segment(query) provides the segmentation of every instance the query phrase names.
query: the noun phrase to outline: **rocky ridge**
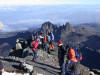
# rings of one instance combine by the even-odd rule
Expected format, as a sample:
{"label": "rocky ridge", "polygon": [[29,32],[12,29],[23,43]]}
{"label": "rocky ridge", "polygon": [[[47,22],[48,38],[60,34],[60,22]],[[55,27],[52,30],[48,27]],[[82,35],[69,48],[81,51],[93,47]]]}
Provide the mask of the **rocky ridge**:
{"label": "rocky ridge", "polygon": [[[38,57],[36,62],[33,62],[32,60],[32,56],[31,55],[24,58],[21,58],[12,56],[4,57],[0,57],[0,61],[1,59],[4,64],[4,66],[5,70],[9,72],[10,71],[19,70],[23,72],[25,72],[19,68],[18,67],[21,62],[26,62],[28,64],[32,65],[34,67],[34,71],[35,73],[39,73],[45,75],[59,75],[60,69],[59,71],[59,66],[57,57],[53,55],[51,55],[42,50],[39,50],[38,53]],[[82,65],[80,65],[80,68],[81,72],[80,70],[81,75],[89,75],[89,69],[86,67]]]}

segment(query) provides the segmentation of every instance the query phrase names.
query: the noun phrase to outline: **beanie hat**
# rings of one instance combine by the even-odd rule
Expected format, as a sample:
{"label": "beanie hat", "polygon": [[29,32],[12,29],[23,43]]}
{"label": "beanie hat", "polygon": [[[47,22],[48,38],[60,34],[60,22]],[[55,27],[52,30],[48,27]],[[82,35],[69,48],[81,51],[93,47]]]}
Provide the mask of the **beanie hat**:
{"label": "beanie hat", "polygon": [[60,41],[59,39],[58,43],[61,44],[63,44],[61,39]]}

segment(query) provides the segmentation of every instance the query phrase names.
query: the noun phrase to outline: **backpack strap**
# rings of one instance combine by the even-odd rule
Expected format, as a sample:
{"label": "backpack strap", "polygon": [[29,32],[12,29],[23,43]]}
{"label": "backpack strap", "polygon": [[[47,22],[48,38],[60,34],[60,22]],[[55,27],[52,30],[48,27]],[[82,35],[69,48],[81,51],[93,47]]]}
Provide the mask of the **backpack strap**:
{"label": "backpack strap", "polygon": [[80,59],[80,56],[82,56],[82,54],[80,50],[79,49],[75,49],[76,57],[78,59]]}

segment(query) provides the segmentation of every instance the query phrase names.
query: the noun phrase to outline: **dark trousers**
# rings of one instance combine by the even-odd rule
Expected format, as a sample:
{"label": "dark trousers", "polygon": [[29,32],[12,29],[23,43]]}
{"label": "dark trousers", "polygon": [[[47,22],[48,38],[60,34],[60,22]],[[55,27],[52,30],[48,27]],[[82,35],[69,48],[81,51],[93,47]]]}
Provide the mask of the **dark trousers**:
{"label": "dark trousers", "polygon": [[64,59],[65,58],[58,58],[59,60],[59,64],[61,72],[61,75],[64,75],[65,70]]}
{"label": "dark trousers", "polygon": [[71,68],[72,65],[76,65],[77,68],[78,64],[75,62],[70,61],[70,63],[66,64],[65,67],[65,75],[78,75],[78,69],[75,71],[74,72]]}
{"label": "dark trousers", "polygon": [[48,52],[48,43],[45,43],[44,46],[45,51]]}
{"label": "dark trousers", "polygon": [[36,60],[37,56],[37,50],[33,50],[34,55],[33,56],[33,60]]}
{"label": "dark trousers", "polygon": [[0,75],[2,75],[2,72],[0,72]]}

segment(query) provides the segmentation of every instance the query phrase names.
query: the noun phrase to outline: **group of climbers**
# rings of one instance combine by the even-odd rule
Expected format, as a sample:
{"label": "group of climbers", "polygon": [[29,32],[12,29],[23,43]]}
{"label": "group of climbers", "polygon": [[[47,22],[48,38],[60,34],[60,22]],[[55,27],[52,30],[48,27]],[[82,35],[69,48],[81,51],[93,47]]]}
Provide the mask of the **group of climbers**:
{"label": "group of climbers", "polygon": [[[79,50],[79,49],[72,48],[71,46],[67,45],[65,46],[62,41],[63,40],[59,40],[58,43],[58,60],[61,72],[60,71],[60,75],[78,75],[78,65],[80,60],[82,60],[82,55]],[[52,54],[54,53],[54,47],[55,49],[54,44],[54,36],[53,32],[48,31],[47,34],[41,33],[39,36],[37,32],[35,35],[32,35],[32,41],[30,45],[31,45],[31,48],[33,52],[33,59],[31,60],[36,61],[38,50],[39,48],[40,50],[40,48],[45,50],[47,53]],[[16,46],[20,46],[19,47],[19,51],[21,48],[21,51],[24,47],[26,45],[24,40],[20,39],[19,41],[19,38],[16,42]],[[23,52],[22,56],[26,53],[24,52]],[[16,47],[17,50],[18,47]],[[66,59],[66,63],[65,61]]]}
{"label": "group of climbers", "polygon": [[[78,50],[80,49],[75,49],[71,47],[68,46],[70,45],[66,45],[66,46],[65,48],[62,42],[62,40],[59,40],[58,43],[58,54],[59,64],[61,71],[60,75],[78,75],[78,69],[79,61],[83,60],[82,59],[82,55],[80,51]],[[63,61],[66,60],[66,62]]]}
{"label": "group of climbers", "polygon": [[53,42],[54,40],[54,36],[53,32],[48,31],[47,34],[44,35],[44,41],[43,46],[44,44],[44,50],[49,53],[52,53],[54,50],[54,46]]}
{"label": "group of climbers", "polygon": [[[82,61],[82,55],[81,55],[79,50],[77,49],[75,49],[71,47],[68,45],[64,46],[63,42],[61,41],[63,40],[59,40],[58,43],[58,54],[59,64],[61,71],[60,75],[78,75],[78,64],[81,59]],[[35,41],[33,41],[33,44],[34,48],[32,48],[32,49],[34,53],[33,61],[34,60],[36,60],[37,55],[37,51],[39,44],[38,44],[40,41],[40,47],[42,48],[47,52],[51,54],[54,52],[54,43],[53,45],[54,40],[54,36],[52,32],[48,32],[47,34],[42,33],[39,38],[39,36],[38,35],[35,39]],[[63,61],[66,59],[66,62]]]}
{"label": "group of climbers", "polygon": [[43,49],[48,53],[53,54],[54,50],[54,46],[53,42],[54,40],[54,36],[53,32],[48,32],[47,34],[41,33],[39,36],[37,33],[34,35],[32,35],[32,41],[31,46],[34,54],[33,57],[33,61],[35,61],[37,56],[38,49],[42,48]]}

